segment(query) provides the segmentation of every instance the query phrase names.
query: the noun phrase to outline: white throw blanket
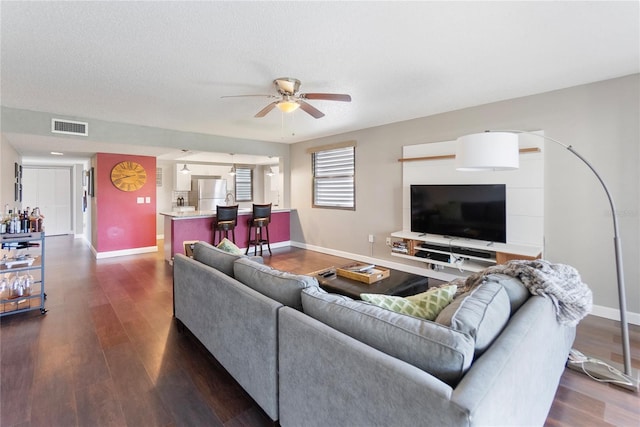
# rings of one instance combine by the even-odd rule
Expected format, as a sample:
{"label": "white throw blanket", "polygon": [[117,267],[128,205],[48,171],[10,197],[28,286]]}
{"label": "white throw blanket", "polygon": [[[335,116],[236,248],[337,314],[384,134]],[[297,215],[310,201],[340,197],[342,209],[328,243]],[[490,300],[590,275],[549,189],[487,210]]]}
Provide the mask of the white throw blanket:
{"label": "white throw blanket", "polygon": [[532,295],[539,295],[551,299],[556,309],[556,318],[560,324],[574,326],[592,310],[592,293],[588,286],[583,283],[577,270],[571,266],[560,264],[553,264],[545,260],[539,259],[530,261],[518,260],[509,261],[505,264],[498,265],[487,268],[464,279],[460,279],[464,284],[463,291],[468,291],[482,283],[486,276],[493,274],[504,274],[517,278],[525,285]]}

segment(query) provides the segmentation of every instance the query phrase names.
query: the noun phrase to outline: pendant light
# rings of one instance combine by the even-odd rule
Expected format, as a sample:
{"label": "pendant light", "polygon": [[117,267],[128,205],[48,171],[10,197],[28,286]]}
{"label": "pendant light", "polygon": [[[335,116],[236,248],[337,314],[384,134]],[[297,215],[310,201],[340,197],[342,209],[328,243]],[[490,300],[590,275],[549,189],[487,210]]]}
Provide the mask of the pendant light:
{"label": "pendant light", "polygon": [[235,163],[233,163],[233,158],[234,154],[232,153],[230,153],[232,158],[232,166],[230,170],[229,171],[229,175],[234,176],[236,175],[236,170]]}
{"label": "pendant light", "polygon": [[183,167],[180,171],[181,173],[187,175],[185,174],[190,174],[191,172],[187,167],[186,162]]}

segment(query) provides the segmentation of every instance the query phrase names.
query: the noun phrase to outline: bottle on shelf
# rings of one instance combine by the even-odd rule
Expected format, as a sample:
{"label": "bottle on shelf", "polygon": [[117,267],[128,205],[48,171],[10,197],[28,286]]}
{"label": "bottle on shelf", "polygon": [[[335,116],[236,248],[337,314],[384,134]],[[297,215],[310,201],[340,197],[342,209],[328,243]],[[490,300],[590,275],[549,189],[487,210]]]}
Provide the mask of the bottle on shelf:
{"label": "bottle on shelf", "polygon": [[29,215],[29,209],[27,206],[27,208],[23,213],[21,220],[21,229],[23,233],[28,233],[31,231]]}
{"label": "bottle on shelf", "polygon": [[7,211],[5,211],[0,218],[0,234],[3,234],[8,233],[8,223],[10,218]]}
{"label": "bottle on shelf", "polygon": [[21,219],[20,217],[21,213],[18,209],[17,211],[14,211],[14,215],[13,220],[15,223],[14,227],[15,233],[20,233],[22,232],[21,227]]}
{"label": "bottle on shelf", "polygon": [[17,233],[16,228],[16,219],[12,209],[10,209],[9,212],[8,228],[7,231],[9,234],[13,234]]}
{"label": "bottle on shelf", "polygon": [[10,218],[9,213],[9,208],[8,204],[5,204],[4,211],[3,210],[2,215],[0,218],[0,234],[3,234],[8,233],[8,223]]}
{"label": "bottle on shelf", "polygon": [[43,231],[43,220],[44,216],[40,214],[40,209],[37,207],[35,207],[32,212],[30,217],[31,223],[31,230],[34,232],[39,232]]}

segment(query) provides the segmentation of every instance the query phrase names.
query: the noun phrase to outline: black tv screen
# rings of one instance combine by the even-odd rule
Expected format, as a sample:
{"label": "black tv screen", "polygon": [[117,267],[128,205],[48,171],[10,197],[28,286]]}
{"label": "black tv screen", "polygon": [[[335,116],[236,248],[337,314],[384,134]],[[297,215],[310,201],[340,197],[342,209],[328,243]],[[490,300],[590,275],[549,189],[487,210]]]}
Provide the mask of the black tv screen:
{"label": "black tv screen", "polygon": [[411,185],[410,193],[411,215],[411,231],[414,232],[506,243],[506,186],[502,184],[479,185]]}

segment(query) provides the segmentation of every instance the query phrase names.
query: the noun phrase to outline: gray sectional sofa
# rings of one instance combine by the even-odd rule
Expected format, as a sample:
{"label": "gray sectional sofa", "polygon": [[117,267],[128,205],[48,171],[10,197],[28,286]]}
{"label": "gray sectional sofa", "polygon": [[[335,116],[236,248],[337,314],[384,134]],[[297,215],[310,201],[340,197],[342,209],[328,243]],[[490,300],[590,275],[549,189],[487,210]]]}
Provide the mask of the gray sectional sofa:
{"label": "gray sectional sofa", "polygon": [[531,296],[518,280],[502,275],[492,275],[477,289],[461,296],[443,310],[434,322],[392,312],[365,302],[324,292],[313,278],[279,271],[243,256],[225,253],[204,242],[195,244],[193,259],[177,254],[174,260],[174,293],[175,317],[194,334],[258,404],[270,418],[285,427],[328,426],[450,426],[543,425],[552,402],[575,334],[575,328],[558,325],[551,300],[538,296]]}

